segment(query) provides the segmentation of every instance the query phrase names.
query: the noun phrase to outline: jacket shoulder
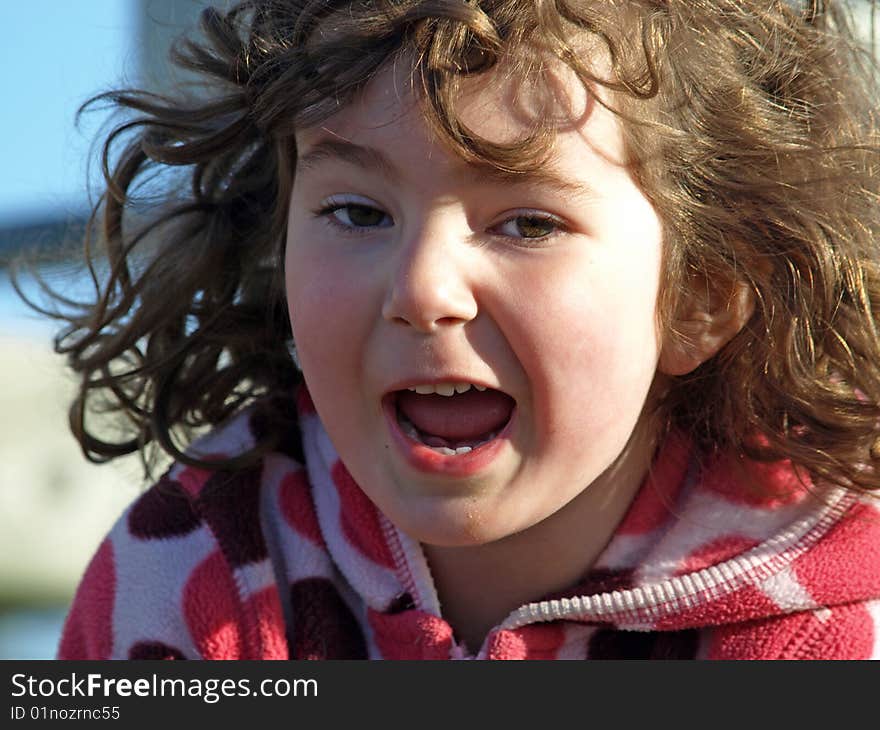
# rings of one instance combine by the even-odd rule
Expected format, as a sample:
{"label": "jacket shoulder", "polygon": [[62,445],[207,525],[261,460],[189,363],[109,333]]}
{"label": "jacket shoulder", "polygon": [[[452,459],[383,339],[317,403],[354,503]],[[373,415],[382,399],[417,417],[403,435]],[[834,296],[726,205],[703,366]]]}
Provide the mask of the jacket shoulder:
{"label": "jacket shoulder", "polygon": [[786,659],[842,660],[880,659],[880,600],[871,600],[816,610],[804,617],[799,631],[791,638],[780,658]]}
{"label": "jacket shoulder", "polygon": [[216,540],[197,512],[194,503],[169,473],[141,495],[123,512],[102,542],[82,577],[65,623],[58,654],[60,659],[196,658],[199,654],[188,625],[185,611],[189,584],[199,565],[217,550]]}
{"label": "jacket shoulder", "polygon": [[779,615],[749,622],[717,627],[707,632],[706,658],[724,660],[855,660],[880,658],[880,599]]}
{"label": "jacket shoulder", "polygon": [[[176,464],[124,511],[100,546],[84,574],[65,623],[58,654],[60,659],[98,659],[191,658],[224,659],[278,657],[286,656],[283,620],[260,518],[262,461],[244,468],[213,469]],[[202,459],[219,459],[247,448],[248,435],[242,417],[193,445]]]}

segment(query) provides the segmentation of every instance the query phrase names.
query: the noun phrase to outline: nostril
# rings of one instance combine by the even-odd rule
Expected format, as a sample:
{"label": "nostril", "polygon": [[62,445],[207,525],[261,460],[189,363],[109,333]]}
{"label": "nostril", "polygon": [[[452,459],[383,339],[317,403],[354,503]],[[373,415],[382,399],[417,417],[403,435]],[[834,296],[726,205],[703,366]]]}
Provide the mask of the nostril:
{"label": "nostril", "polygon": [[433,318],[429,317],[420,317],[410,316],[395,315],[385,318],[393,324],[401,325],[412,328],[425,333],[432,333],[442,328],[465,324],[471,319],[469,318],[450,316],[445,316]]}
{"label": "nostril", "polygon": [[436,320],[436,325],[449,325],[449,326],[461,323],[468,321],[467,319],[456,317],[451,316],[447,317],[443,317]]}

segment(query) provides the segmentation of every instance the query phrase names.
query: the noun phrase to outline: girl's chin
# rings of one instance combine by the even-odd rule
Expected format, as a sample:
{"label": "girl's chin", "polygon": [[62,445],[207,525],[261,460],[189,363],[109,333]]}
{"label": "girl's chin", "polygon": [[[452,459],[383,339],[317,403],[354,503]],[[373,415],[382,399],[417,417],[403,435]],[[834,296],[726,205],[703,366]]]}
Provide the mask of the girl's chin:
{"label": "girl's chin", "polygon": [[406,496],[402,502],[398,497],[385,513],[396,526],[413,539],[425,545],[458,548],[475,547],[499,541],[519,532],[540,521],[539,516],[530,522],[522,512],[511,515],[505,514],[506,510],[498,508],[496,499],[477,490],[467,493],[436,495]]}

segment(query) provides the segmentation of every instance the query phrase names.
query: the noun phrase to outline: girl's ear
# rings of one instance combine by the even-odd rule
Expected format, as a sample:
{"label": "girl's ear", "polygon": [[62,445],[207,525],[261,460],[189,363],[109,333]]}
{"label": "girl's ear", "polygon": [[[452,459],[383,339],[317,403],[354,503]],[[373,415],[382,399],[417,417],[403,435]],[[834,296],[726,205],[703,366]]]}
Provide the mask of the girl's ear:
{"label": "girl's ear", "polygon": [[673,376],[687,374],[712,357],[744,327],[754,311],[755,300],[752,288],[741,282],[735,283],[732,291],[714,289],[707,283],[702,287],[695,287],[681,304],[675,319],[666,336],[660,355],[658,370],[664,374]]}

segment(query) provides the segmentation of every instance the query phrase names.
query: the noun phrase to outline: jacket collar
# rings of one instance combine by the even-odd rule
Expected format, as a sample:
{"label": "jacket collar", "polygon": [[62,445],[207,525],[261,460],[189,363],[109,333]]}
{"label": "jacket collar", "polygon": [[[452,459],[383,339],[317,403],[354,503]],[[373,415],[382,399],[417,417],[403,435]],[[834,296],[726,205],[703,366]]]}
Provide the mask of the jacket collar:
{"label": "jacket collar", "polygon": [[[526,605],[511,614],[499,627],[508,631],[559,620],[608,624],[627,629],[685,629],[818,608],[819,602],[792,572],[792,565],[836,525],[857,500],[843,490],[823,490],[817,499],[815,488],[787,462],[767,465],[720,457],[699,462],[687,437],[673,432],[660,449],[650,473],[616,531],[592,569],[579,584],[569,590]],[[370,501],[348,473],[306,395],[299,403],[306,466],[313,489],[319,525],[334,563],[370,610],[388,618],[411,611],[418,615],[415,624],[445,647],[448,642],[436,591],[421,545],[395,527]]]}

